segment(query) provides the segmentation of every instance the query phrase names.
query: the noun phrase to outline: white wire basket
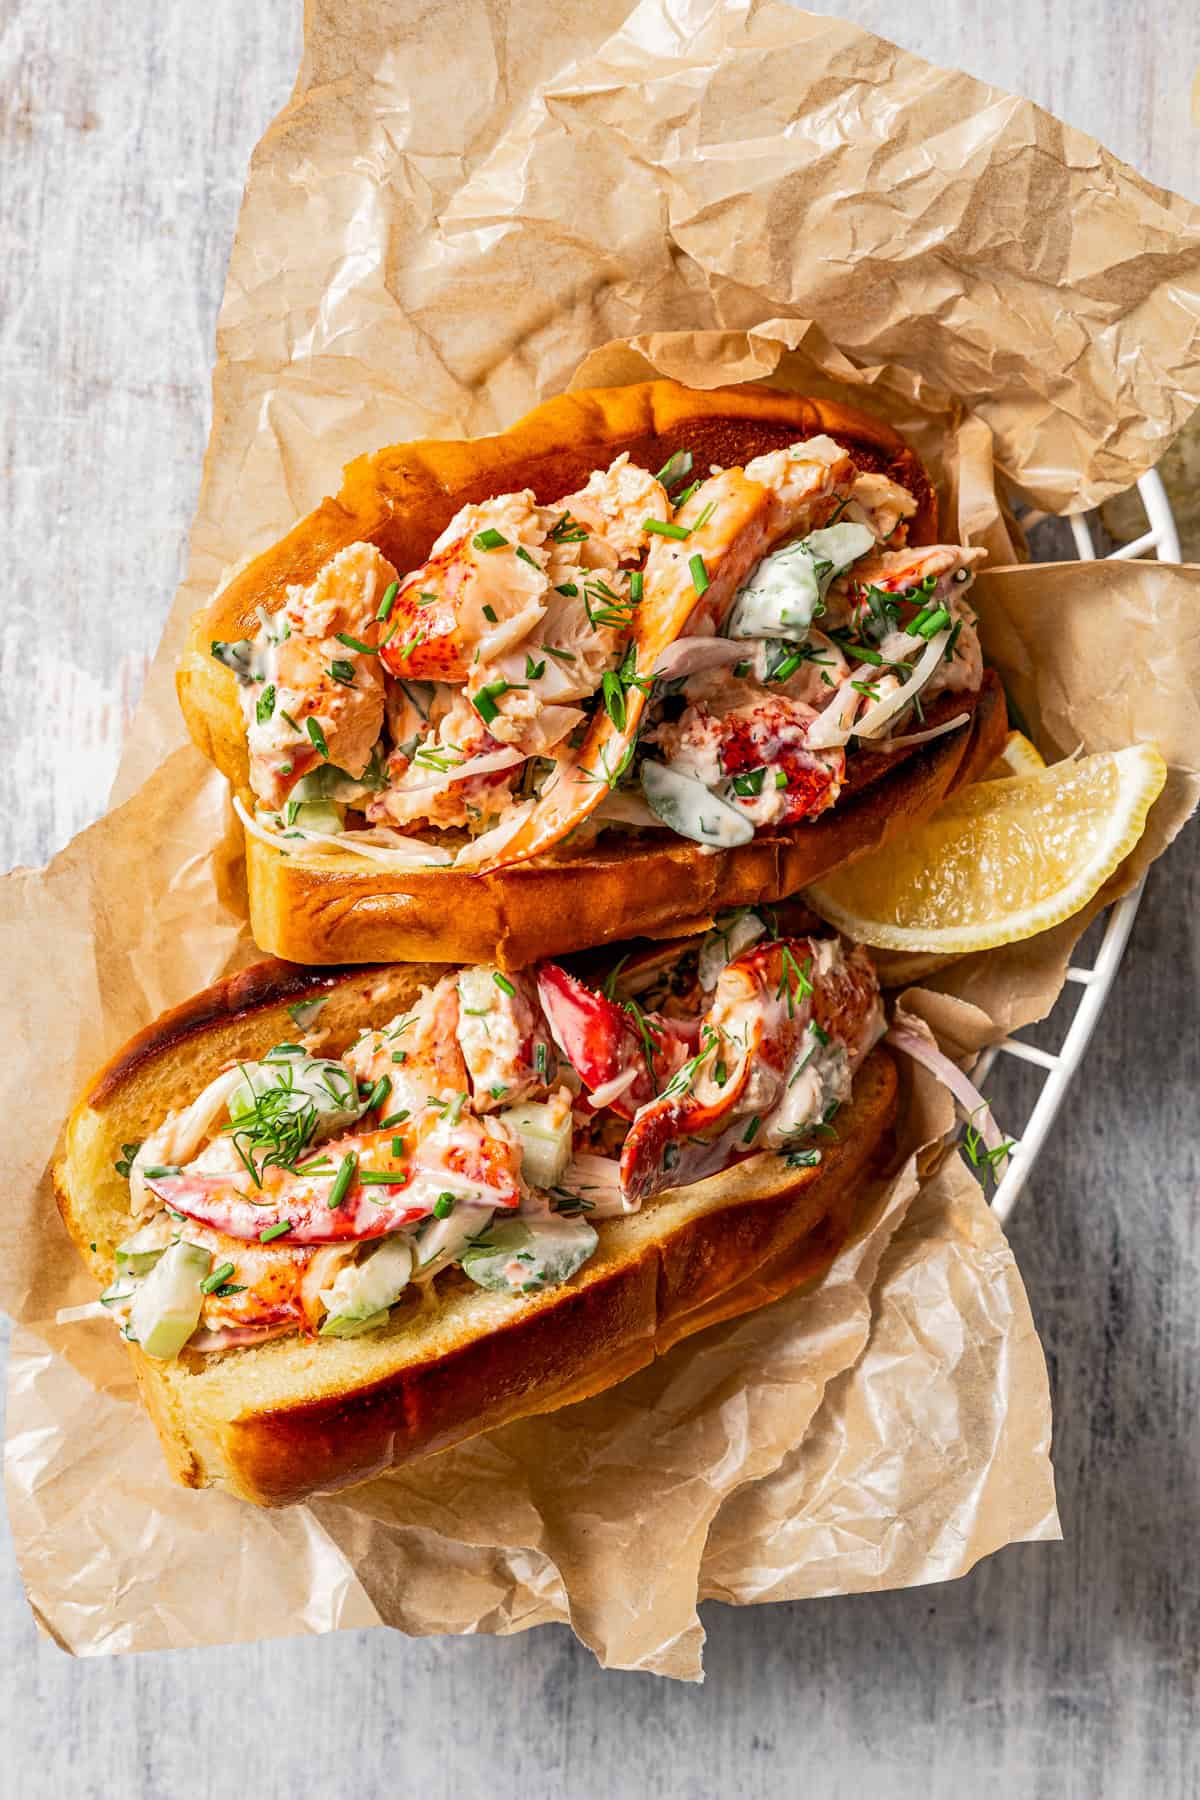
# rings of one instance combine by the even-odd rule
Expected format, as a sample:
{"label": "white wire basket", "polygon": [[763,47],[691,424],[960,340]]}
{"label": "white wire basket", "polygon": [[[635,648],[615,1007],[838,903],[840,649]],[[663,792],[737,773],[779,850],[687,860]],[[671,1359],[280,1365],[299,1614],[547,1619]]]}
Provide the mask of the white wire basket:
{"label": "white wire basket", "polygon": [[[1084,940],[1085,945],[1102,929],[1094,960],[1070,965],[1066,980],[1083,991],[1060,1048],[1055,1052],[1020,1037],[1009,1037],[985,1051],[973,1073],[973,1080],[987,1095],[990,1077],[1002,1057],[1014,1058],[1041,1073],[1041,1087],[1021,1136],[1012,1138],[1009,1161],[992,1198],[992,1209],[1003,1222],[1009,1218],[1023,1192],[1106,1003],[1134,923],[1145,883],[1139,885],[1109,909]],[[1103,551],[1097,547],[1099,523],[1093,514],[1071,515],[1067,521],[1078,559],[1093,560],[1101,556],[1126,560],[1151,555],[1162,561],[1181,561],[1180,543],[1168,496],[1156,471],[1149,472],[1137,484],[1148,530],[1132,540]],[[1047,521],[1046,514],[1026,513],[1020,522],[1028,533]],[[1059,1013],[1067,997],[1064,993],[1050,1018]],[[1061,560],[1052,552],[1036,560]]]}

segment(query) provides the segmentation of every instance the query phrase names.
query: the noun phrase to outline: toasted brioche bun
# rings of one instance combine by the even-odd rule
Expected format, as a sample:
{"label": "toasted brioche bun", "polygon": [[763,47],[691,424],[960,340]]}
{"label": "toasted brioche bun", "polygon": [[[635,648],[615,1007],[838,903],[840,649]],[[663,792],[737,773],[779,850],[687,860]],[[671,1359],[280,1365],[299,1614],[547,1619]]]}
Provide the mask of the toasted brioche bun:
{"label": "toasted brioche bun", "polygon": [[393,873],[339,851],[300,861],[245,835],[251,930],[259,947],[294,961],[316,964],[436,959],[457,962],[494,961],[505,970],[632,936],[669,936],[706,925],[721,908],[781,900],[923,821],[959,786],[982,777],[1006,734],[1006,710],[1000,681],[990,670],[978,695],[943,695],[925,709],[929,725],[968,710],[969,722],[927,745],[886,757],[859,752],[850,760],[848,787],[832,810],[786,834],[762,833],[736,849],[714,852],[671,834],[636,842],[604,836],[588,851],[568,849],[493,873],[429,868]]}
{"label": "toasted brioche bun", "polygon": [[[817,1168],[795,1169],[766,1154],[685,1190],[662,1194],[630,1217],[599,1222],[600,1248],[566,1286],[522,1299],[480,1290],[455,1270],[437,1279],[430,1298],[396,1308],[387,1327],[356,1339],[281,1338],[208,1356],[185,1351],[175,1362],[156,1362],[129,1345],[143,1398],[156,1424],[173,1476],[188,1487],[216,1484],[261,1505],[281,1505],[354,1484],[520,1417],[560,1406],[611,1386],[696,1330],[754,1308],[822,1274],[847,1236],[864,1186],[890,1156],[897,1080],[890,1056],[877,1049],[863,1066]],[[234,1058],[251,1059],[296,1030],[287,1005],[326,996],[318,1024],[324,1050],[336,1055],[364,1025],[380,1025],[445,970],[434,966],[314,971],[268,961],[220,982],[155,1022],[115,1055],[72,1112],[54,1182],[60,1209],[73,1241],[99,1281],[113,1278],[115,1246],[129,1234],[128,1188],[112,1167],[125,1143],[141,1138]]]}
{"label": "toasted brioche bun", "polygon": [[[641,844],[609,834],[593,851],[570,850],[487,875],[435,869],[391,873],[343,853],[287,859],[252,838],[246,841],[251,924],[258,946],[275,955],[315,964],[386,960],[498,960],[507,968],[627,935],[664,933],[722,907],[788,894],[927,815],[955,785],[983,770],[1004,741],[1004,708],[994,685],[977,696],[955,697],[953,711],[972,711],[973,723],[920,752],[859,760],[856,783],[872,792],[844,796],[832,814],[776,838],[763,837],[719,856],[686,841],[669,837]],[[373,541],[401,572],[417,567],[461,504],[527,486],[546,503],[572,491],[622,451],[653,471],[685,444],[699,469],[736,464],[801,438],[827,432],[865,469],[883,471],[909,489],[918,501],[909,541],[930,543],[936,535],[936,497],[918,457],[883,422],[848,407],[748,385],[698,392],[662,381],[566,394],[535,409],[503,435],[473,441],[423,442],[389,448],[349,464],[342,489],[237,575],[193,621],[176,682],[191,736],[252,810],[245,731],[234,675],[211,657],[210,643],[254,633],[256,607],[278,608],[290,584],[310,582],[329,557],[356,540]]]}

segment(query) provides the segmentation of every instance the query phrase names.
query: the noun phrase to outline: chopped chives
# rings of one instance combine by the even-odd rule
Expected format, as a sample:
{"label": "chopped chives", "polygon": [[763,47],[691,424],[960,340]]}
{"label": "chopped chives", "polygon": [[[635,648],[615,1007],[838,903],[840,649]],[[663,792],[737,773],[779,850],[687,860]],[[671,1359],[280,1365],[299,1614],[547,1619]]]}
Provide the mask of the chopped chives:
{"label": "chopped chives", "polygon": [[691,474],[694,460],[690,450],[680,449],[672,454],[654,478],[664,487],[669,488],[684,480]]}
{"label": "chopped chives", "polygon": [[211,1294],[225,1283],[235,1272],[235,1267],[233,1263],[227,1261],[214,1270],[200,1282],[201,1293]]}
{"label": "chopped chives", "polygon": [[518,558],[532,567],[540,573],[540,566],[528,550],[523,546],[517,546],[515,553]]}
{"label": "chopped chives", "polygon": [[321,757],[325,760],[329,760],[329,752],[326,740],[321,727],[314,717],[309,717],[306,722],[307,735]]}
{"label": "chopped chives", "polygon": [[258,724],[263,724],[272,717],[275,708],[276,692],[274,685],[267,685],[258,699],[256,707],[256,716]]}
{"label": "chopped chives", "polygon": [[394,580],[387,587],[382,597],[381,602],[376,614],[376,621],[381,622],[388,620],[399,586],[399,582]]}
{"label": "chopped chives", "polygon": [[766,771],[763,767],[735,776],[732,783],[734,792],[740,796],[749,797],[760,795],[763,789]]}
{"label": "chopped chives", "polygon": [[515,993],[515,988],[511,981],[499,971],[493,971],[493,982],[502,992],[511,998]]}
{"label": "chopped chives", "polygon": [[634,605],[640,604],[643,596],[644,580],[644,571],[639,570],[630,572],[629,579],[629,598]]}
{"label": "chopped chives", "polygon": [[379,654],[377,649],[365,643],[348,633],[337,633],[336,640],[344,646],[360,654],[371,655]]}
{"label": "chopped chives", "polygon": [[354,1176],[357,1160],[355,1153],[350,1152],[342,1160],[328,1197],[327,1204],[329,1210],[335,1210],[341,1206]]}
{"label": "chopped chives", "polygon": [[698,553],[690,557],[689,568],[694,588],[698,596],[702,596],[707,590],[709,586],[709,577],[703,556]]}
{"label": "chopped chives", "polygon": [[408,1171],[380,1170],[359,1170],[358,1180],[361,1185],[399,1186],[407,1184],[409,1177]]}
{"label": "chopped chives", "polygon": [[481,610],[488,622],[493,624],[497,623],[497,616],[494,609],[488,604],[484,604]]}
{"label": "chopped chives", "polygon": [[293,1229],[293,1221],[286,1219],[265,1228],[258,1234],[258,1241],[265,1244],[286,1234]]}
{"label": "chopped chives", "polygon": [[443,1192],[437,1197],[433,1208],[434,1216],[440,1219],[448,1217],[456,1205],[455,1196],[448,1192]]}
{"label": "chopped chives", "polygon": [[617,731],[624,731],[626,725],[627,713],[624,690],[617,675],[609,670],[602,675],[602,690],[604,706]]}
{"label": "chopped chives", "polygon": [[677,540],[685,540],[689,534],[689,528],[669,522],[648,518],[643,521],[643,530],[648,533]]}
{"label": "chopped chives", "polygon": [[390,1076],[385,1074],[379,1078],[372,1088],[366,1102],[365,1111],[372,1111],[384,1104],[391,1092],[392,1082]]}
{"label": "chopped chives", "polygon": [[335,659],[331,664],[328,671],[331,677],[340,684],[348,686],[355,684],[355,670],[351,663],[343,659]]}
{"label": "chopped chives", "polygon": [[380,1129],[387,1130],[400,1125],[409,1119],[410,1113],[408,1109],[403,1109],[388,1116],[381,1121]]}
{"label": "chopped chives", "polygon": [[491,551],[507,545],[509,540],[494,528],[488,528],[475,535],[472,541],[475,548],[485,551]]}

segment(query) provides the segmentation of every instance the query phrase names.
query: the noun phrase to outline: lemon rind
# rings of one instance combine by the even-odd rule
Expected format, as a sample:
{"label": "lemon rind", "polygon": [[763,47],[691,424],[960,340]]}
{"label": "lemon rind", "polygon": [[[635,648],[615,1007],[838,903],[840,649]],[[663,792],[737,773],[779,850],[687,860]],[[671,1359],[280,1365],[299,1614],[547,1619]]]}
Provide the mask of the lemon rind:
{"label": "lemon rind", "polygon": [[[806,898],[821,917],[848,936],[870,947],[909,952],[968,954],[1031,938],[1064,922],[1084,909],[1141,840],[1151,808],[1166,784],[1167,764],[1153,745],[1137,745],[1136,750],[1145,770],[1133,789],[1134,799],[1119,838],[1096,864],[1053,893],[1009,915],[999,931],[982,926],[946,927],[930,933],[863,919],[825,897],[819,885],[808,890]],[[1126,752],[1110,753],[1119,758]]]}

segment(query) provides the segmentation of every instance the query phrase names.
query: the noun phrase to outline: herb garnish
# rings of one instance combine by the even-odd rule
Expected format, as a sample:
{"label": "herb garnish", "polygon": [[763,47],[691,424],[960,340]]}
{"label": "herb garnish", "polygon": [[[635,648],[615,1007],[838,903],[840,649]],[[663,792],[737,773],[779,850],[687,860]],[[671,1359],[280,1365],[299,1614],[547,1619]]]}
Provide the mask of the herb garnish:
{"label": "herb garnish", "polygon": [[626,725],[627,713],[624,690],[618,675],[611,671],[605,671],[602,677],[602,686],[603,702],[609,717],[618,731],[624,731]]}
{"label": "herb garnish", "polygon": [[114,1163],[115,1172],[127,1179],[131,1172],[132,1163],[141,1147],[142,1140],[121,1144],[121,1158]]}
{"label": "herb garnish", "polygon": [[601,575],[584,582],[585,611],[589,622],[595,630],[604,627],[621,631],[627,629],[632,622],[633,602],[628,594],[622,598],[609,585]]}
{"label": "herb garnish", "polygon": [[589,534],[586,528],[573,518],[569,511],[564,511],[547,534],[550,539],[559,545],[584,541]]}
{"label": "herb garnish", "polygon": [[782,948],[783,973],[776,993],[777,1000],[786,994],[789,1019],[794,1017],[795,1001],[811,996],[813,987],[809,977],[812,961],[811,955],[806,959],[803,968],[798,964],[790,948],[785,944]]}
{"label": "herb garnish", "polygon": [[691,474],[694,464],[694,457],[689,449],[680,449],[672,454],[654,478],[664,487],[669,490],[683,481]]}

